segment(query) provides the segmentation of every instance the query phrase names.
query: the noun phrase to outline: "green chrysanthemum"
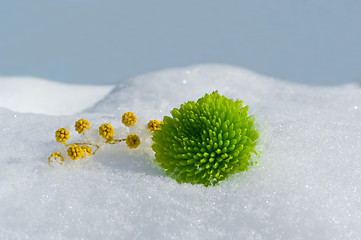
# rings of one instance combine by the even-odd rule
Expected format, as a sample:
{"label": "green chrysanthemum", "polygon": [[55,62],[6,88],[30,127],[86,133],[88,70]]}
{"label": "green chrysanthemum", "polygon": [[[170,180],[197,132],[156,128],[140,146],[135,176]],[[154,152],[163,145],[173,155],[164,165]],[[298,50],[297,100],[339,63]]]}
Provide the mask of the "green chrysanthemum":
{"label": "green chrysanthemum", "polygon": [[258,133],[254,127],[253,116],[247,116],[248,106],[242,106],[243,102],[238,100],[235,101],[220,95],[217,90],[211,94],[207,94],[196,102],[190,101],[181,105],[179,109],[175,108],[171,111],[172,117],[164,117],[163,123],[160,130],[155,131],[153,137],[154,143],[152,147],[155,152],[155,161],[166,170],[166,174],[180,183],[185,182],[195,184],[202,184],[206,186],[213,185],[235,173],[248,170],[249,166],[253,164],[251,160],[251,153],[255,153],[256,140],[258,139]]}

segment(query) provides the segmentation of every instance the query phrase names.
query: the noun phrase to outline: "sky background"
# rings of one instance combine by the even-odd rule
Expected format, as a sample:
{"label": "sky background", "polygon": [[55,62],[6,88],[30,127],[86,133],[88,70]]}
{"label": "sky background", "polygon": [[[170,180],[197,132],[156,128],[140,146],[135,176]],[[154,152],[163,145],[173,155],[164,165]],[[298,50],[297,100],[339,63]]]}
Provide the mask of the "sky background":
{"label": "sky background", "polygon": [[262,74],[298,83],[317,85],[330,85],[361,81],[361,0],[305,0],[301,1],[279,0],[240,0],[216,1],[202,0],[166,1],[154,0],[150,1],[90,0],[44,0],[0,1],[0,76],[34,76],[62,82],[84,84],[113,84],[134,76],[156,70],[202,63],[220,63],[244,67]]}

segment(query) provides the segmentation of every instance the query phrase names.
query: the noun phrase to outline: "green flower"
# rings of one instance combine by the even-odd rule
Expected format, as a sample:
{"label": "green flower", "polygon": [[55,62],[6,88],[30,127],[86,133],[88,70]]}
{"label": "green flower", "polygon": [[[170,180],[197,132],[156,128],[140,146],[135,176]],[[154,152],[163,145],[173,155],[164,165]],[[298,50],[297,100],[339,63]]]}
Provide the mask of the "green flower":
{"label": "green flower", "polygon": [[163,123],[161,129],[154,132],[153,139],[154,143],[152,147],[155,152],[155,160],[159,165],[165,169],[167,175],[173,178],[180,183],[202,184],[206,186],[213,185],[225,179],[232,174],[248,170],[249,166],[254,164],[251,160],[251,154],[255,152],[256,141],[259,133],[255,130],[253,116],[247,116],[248,106],[242,106],[243,102],[238,100],[235,101],[220,95],[217,90],[211,94],[207,94],[196,102],[190,101],[181,105],[179,109],[175,108],[171,111],[172,117],[164,117]]}

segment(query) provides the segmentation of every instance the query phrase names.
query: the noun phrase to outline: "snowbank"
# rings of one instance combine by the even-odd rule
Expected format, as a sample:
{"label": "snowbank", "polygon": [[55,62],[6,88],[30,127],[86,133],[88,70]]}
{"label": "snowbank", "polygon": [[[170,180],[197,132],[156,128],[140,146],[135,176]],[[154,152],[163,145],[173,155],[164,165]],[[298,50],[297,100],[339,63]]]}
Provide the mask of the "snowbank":
{"label": "snowbank", "polygon": [[[361,198],[360,187],[361,165],[360,157],[361,133],[361,89],[355,84],[333,87],[312,87],[296,85],[262,76],[236,67],[213,65],[200,65],[182,69],[170,69],[145,75],[120,83],[100,101],[81,114],[69,116],[49,116],[37,114],[24,114],[0,108],[0,128],[3,136],[0,140],[0,225],[0,238],[61,239],[272,239],[361,239]],[[261,132],[259,147],[263,151],[258,160],[259,164],[248,171],[234,176],[215,187],[208,187],[178,184],[168,177],[152,161],[152,155],[144,151],[140,153],[126,151],[121,147],[113,146],[98,152],[95,156],[87,160],[74,162],[68,161],[60,169],[47,166],[47,156],[61,148],[60,144],[55,142],[54,133],[59,126],[71,128],[71,139],[74,134],[73,123],[83,116],[96,125],[106,122],[119,126],[121,113],[132,110],[144,121],[168,115],[170,110],[185,101],[194,100],[215,89],[225,96],[244,100],[258,120],[258,128]],[[49,96],[49,110],[53,102]]]}
{"label": "snowbank", "polygon": [[104,97],[115,86],[74,85],[48,81],[43,79],[30,77],[0,77],[0,107],[8,108],[20,112],[28,112],[55,115],[72,115],[85,109],[85,108],[94,104]]}

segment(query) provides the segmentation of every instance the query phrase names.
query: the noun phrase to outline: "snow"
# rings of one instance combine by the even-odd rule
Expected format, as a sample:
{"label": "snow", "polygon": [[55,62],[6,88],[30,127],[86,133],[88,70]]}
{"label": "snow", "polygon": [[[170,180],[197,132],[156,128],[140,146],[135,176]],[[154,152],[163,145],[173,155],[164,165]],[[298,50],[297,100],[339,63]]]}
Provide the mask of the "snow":
{"label": "snow", "polygon": [[[52,116],[32,113],[19,113],[8,105],[10,109],[0,108],[0,153],[0,239],[247,239],[361,239],[361,205],[360,180],[361,172],[360,149],[361,89],[356,83],[331,87],[314,87],[298,85],[259,75],[244,69],[223,65],[198,65],[186,68],[172,69],[146,74],[120,83],[94,105],[90,100],[82,113]],[[259,164],[244,173],[235,175],[214,187],[195,186],[188,184],[179,184],[166,176],[162,170],[154,164],[150,144],[150,136],[145,133],[141,137],[145,143],[140,150],[128,150],[122,144],[103,147],[94,157],[75,162],[68,160],[60,167],[50,167],[47,163],[47,156],[63,147],[53,139],[55,130],[63,126],[71,130],[70,140],[78,140],[73,127],[75,121],[84,117],[95,127],[107,122],[119,127],[117,133],[124,134],[126,129],[120,127],[121,114],[128,111],[134,111],[142,123],[129,132],[144,132],[144,124],[151,119],[160,119],[185,101],[194,100],[216,89],[227,97],[240,99],[250,106],[250,112],[256,116],[260,137],[259,148],[262,152],[258,160]],[[73,102],[56,102],[54,96],[48,96],[43,112]],[[89,88],[87,97],[91,98],[92,91],[99,93],[101,87]],[[66,85],[64,91],[75,91],[76,86]],[[26,112],[41,112],[33,105]],[[24,81],[14,83],[15,88],[28,83]],[[54,82],[46,82],[50,87]],[[4,98],[1,94],[1,105]]]}
{"label": "snow", "polygon": [[0,77],[0,107],[8,108],[20,112],[26,112],[39,113],[51,115],[72,115],[96,103],[110,91],[114,86],[110,85],[106,86],[78,85],[67,84],[55,82],[51,82],[43,79],[31,77]]}

